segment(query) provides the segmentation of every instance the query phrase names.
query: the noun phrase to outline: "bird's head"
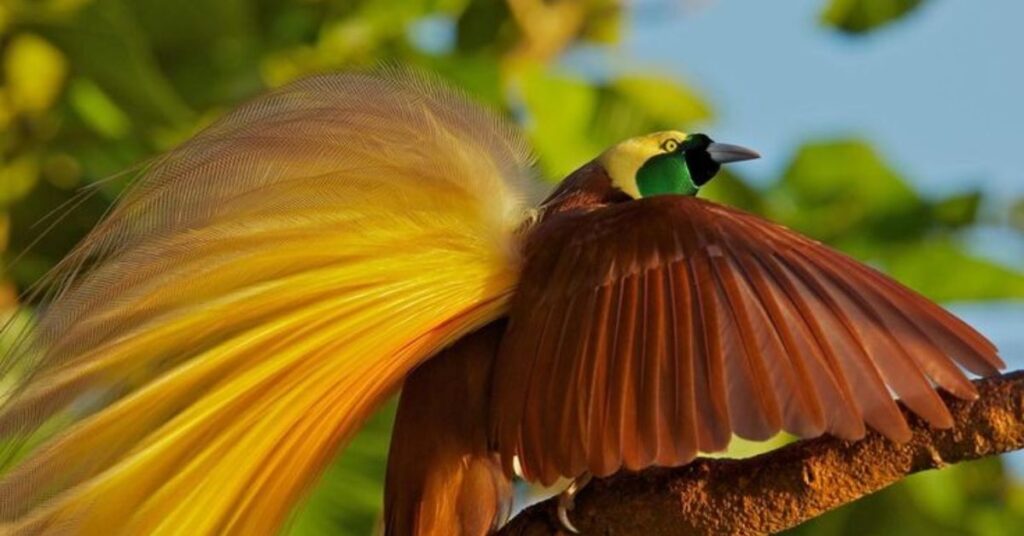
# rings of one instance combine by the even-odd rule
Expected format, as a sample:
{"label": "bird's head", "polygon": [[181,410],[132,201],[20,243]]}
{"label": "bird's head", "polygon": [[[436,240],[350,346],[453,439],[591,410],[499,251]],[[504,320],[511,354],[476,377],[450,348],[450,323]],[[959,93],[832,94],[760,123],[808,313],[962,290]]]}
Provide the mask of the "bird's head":
{"label": "bird's head", "polygon": [[627,202],[656,195],[696,195],[701,187],[713,178],[722,164],[760,158],[755,151],[738,146],[715,142],[705,134],[688,134],[677,131],[664,131],[628,139],[609,148],[594,160],[581,167],[565,178],[549,197],[542,204],[541,219],[565,212]]}
{"label": "bird's head", "polygon": [[715,142],[705,134],[688,134],[677,131],[664,131],[628,139],[615,145],[604,152],[597,160],[607,173],[614,187],[635,199],[667,194],[696,195],[700,188],[714,177],[722,164],[759,158],[759,153],[743,147]]}

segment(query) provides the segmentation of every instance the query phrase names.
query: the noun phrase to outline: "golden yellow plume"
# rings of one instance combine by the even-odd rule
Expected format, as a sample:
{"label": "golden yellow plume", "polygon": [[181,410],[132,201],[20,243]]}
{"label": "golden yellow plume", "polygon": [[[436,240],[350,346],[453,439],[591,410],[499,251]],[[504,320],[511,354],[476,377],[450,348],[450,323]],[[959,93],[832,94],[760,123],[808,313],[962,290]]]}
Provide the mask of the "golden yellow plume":
{"label": "golden yellow plume", "polygon": [[43,314],[33,339],[12,356],[33,370],[0,411],[0,434],[24,436],[49,419],[70,417],[73,421],[0,479],[0,519],[3,531],[16,534],[269,534],[275,532],[327,463],[414,366],[460,336],[502,315],[519,273],[514,231],[524,216],[520,195],[527,184],[524,144],[490,115],[436,85],[406,73],[326,75],[302,81],[250,102],[150,166],[109,215],[60,266],[61,291]]}

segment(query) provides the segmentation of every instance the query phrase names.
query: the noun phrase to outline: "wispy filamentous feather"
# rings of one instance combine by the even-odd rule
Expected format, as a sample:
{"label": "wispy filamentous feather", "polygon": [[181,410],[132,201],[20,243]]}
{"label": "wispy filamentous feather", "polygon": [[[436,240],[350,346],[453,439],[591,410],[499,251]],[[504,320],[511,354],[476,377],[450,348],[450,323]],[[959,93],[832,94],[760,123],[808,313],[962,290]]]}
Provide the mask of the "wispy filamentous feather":
{"label": "wispy filamentous feather", "polygon": [[322,75],[298,82],[246,104],[168,154],[153,162],[105,220],[60,264],[53,278],[62,284],[30,339],[7,358],[30,374],[7,398],[0,413],[0,433],[8,437],[25,435],[49,420],[70,417],[74,423],[51,438],[0,479],[0,518],[6,531],[25,534],[58,531],[76,534],[206,533],[271,534],[337,451],[414,366],[456,338],[502,315],[519,272],[515,231],[525,217],[521,198],[528,187],[526,150],[517,135],[489,114],[435,83],[404,72]]}

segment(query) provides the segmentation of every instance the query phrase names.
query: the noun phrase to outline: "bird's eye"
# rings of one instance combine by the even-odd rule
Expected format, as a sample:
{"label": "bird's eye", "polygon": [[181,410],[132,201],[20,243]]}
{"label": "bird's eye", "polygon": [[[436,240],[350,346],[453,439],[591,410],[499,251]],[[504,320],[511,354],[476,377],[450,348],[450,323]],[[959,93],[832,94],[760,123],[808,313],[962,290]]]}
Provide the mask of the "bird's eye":
{"label": "bird's eye", "polygon": [[670,139],[663,142],[662,147],[664,151],[669,153],[674,152],[678,149],[679,145],[678,140]]}

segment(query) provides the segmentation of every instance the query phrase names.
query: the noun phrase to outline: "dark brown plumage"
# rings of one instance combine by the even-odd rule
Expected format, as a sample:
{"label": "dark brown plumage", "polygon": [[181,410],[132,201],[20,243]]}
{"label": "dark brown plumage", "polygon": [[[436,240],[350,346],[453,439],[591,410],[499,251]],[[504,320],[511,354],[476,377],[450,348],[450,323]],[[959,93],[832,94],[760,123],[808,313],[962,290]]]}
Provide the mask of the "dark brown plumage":
{"label": "dark brown plumage", "polygon": [[[666,195],[636,200],[618,189],[596,160],[571,174],[545,202],[536,221],[523,230],[525,263],[505,332],[499,337],[489,393],[475,393],[465,400],[489,399],[489,414],[451,426],[456,416],[437,413],[418,421],[412,416],[431,400],[451,410],[452,391],[461,392],[461,380],[426,379],[418,373],[406,383],[389,469],[389,521],[406,508],[397,490],[424,478],[425,471],[442,471],[456,452],[431,448],[443,433],[463,433],[468,463],[481,459],[478,442],[483,425],[509,479],[517,458],[524,478],[549,485],[560,477],[575,478],[587,472],[603,477],[618,470],[686,464],[699,453],[725,450],[732,435],[763,440],[782,430],[807,438],[826,433],[858,440],[869,426],[898,442],[908,440],[910,431],[892,399],[894,394],[935,427],[952,427],[951,416],[934,389],[936,385],[964,399],[977,395],[957,364],[984,376],[1004,366],[990,342],[950,313],[884,275],[820,243],[752,215],[691,196]],[[419,499],[447,506],[460,492],[455,485],[442,495]],[[485,501],[465,507],[493,511],[490,494]],[[461,403],[456,410],[479,416],[473,403]],[[480,351],[474,366],[483,367],[491,352]],[[422,446],[411,450],[403,441]]]}
{"label": "dark brown plumage", "polygon": [[488,449],[486,430],[491,370],[505,323],[499,320],[469,335],[417,368],[404,383],[391,441],[385,488],[385,534],[391,536],[441,534],[456,536],[474,536],[484,534],[495,528],[507,516],[511,498],[511,482],[501,470],[497,454]]}
{"label": "dark brown plumage", "polygon": [[491,412],[492,438],[510,472],[512,455],[518,455],[526,477],[550,484],[559,476],[573,477],[587,470],[601,477],[621,468],[685,464],[700,451],[722,451],[733,433],[748,439],[766,439],[782,430],[807,438],[828,432],[850,440],[862,437],[865,423],[897,441],[908,440],[909,431],[888,389],[936,427],[952,426],[951,416],[931,385],[935,384],[963,398],[974,396],[974,389],[956,366],[957,362],[977,374],[994,374],[1001,365],[993,345],[948,312],[878,272],[819,243],[749,214],[690,196],[660,196],[622,203],[555,208],[528,236],[526,263],[496,366]]}

